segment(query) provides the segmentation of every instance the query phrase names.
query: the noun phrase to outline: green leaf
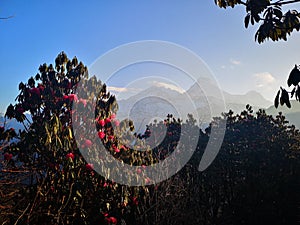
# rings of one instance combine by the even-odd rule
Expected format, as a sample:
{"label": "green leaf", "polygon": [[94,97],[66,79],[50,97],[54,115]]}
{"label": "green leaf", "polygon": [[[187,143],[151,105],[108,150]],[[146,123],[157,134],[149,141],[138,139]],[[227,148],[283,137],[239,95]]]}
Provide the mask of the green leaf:
{"label": "green leaf", "polygon": [[25,87],[24,83],[22,81],[19,85],[19,90],[23,90]]}
{"label": "green leaf", "polygon": [[291,108],[291,106],[288,93],[285,89],[282,89],[282,93],[280,101],[281,101],[281,105],[285,104],[284,103],[286,104],[288,108]]}
{"label": "green leaf", "polygon": [[298,85],[296,92],[296,100],[299,101],[300,101],[300,89]]}
{"label": "green leaf", "polygon": [[11,104],[10,104],[7,109],[5,114],[5,118],[6,117],[9,119],[11,119],[15,117],[15,115],[14,106]]}
{"label": "green leaf", "polygon": [[296,64],[295,66],[292,70],[289,75],[289,77],[287,81],[288,86],[290,87],[292,85],[296,86],[300,81],[300,72]]}
{"label": "green leaf", "polygon": [[275,101],[274,102],[275,108],[278,108],[279,103],[280,89],[277,93],[276,98],[275,96]]}
{"label": "green leaf", "polygon": [[257,24],[260,20],[260,16],[257,14],[255,14],[254,17],[255,22],[257,22]]}
{"label": "green leaf", "polygon": [[277,18],[278,17],[280,19],[281,19],[283,14],[281,10],[274,8],[273,11]]}
{"label": "green leaf", "polygon": [[79,191],[78,189],[76,192],[76,193],[81,199],[82,197],[82,196]]}
{"label": "green leaf", "polygon": [[255,17],[251,16],[251,24],[254,25],[254,18]]}
{"label": "green leaf", "polygon": [[69,126],[68,129],[68,136],[70,140],[73,139],[72,132],[71,128]]}
{"label": "green leaf", "polygon": [[249,23],[250,19],[250,14],[246,14],[248,15],[245,17],[244,23],[246,28],[248,28]]}

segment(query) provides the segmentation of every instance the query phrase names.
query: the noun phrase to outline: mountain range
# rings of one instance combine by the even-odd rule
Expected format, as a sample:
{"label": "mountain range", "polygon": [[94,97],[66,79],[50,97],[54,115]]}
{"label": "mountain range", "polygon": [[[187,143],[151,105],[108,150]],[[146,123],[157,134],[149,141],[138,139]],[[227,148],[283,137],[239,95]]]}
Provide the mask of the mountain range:
{"label": "mountain range", "polygon": [[208,78],[200,78],[197,82],[184,92],[177,91],[176,88],[170,88],[170,83],[164,86],[160,85],[159,86],[153,85],[142,91],[126,99],[119,100],[118,103],[119,107],[118,116],[121,119],[130,117],[138,126],[143,128],[155,119],[161,120],[165,119],[167,114],[173,114],[173,116],[186,119],[187,114],[193,114],[195,118],[198,118],[200,123],[206,125],[211,121],[212,117],[220,116],[222,112],[226,112],[230,109],[237,113],[238,113],[245,109],[246,105],[248,104],[252,106],[255,111],[261,108],[268,108],[272,103],[264,98],[262,95],[255,91],[251,91],[241,95],[235,95],[219,89],[217,85]]}
{"label": "mountain range", "polygon": [[[142,132],[147,124],[156,120],[160,121],[166,119],[167,114],[173,114],[174,117],[186,120],[187,114],[193,114],[203,126],[207,126],[213,116],[220,116],[223,111],[228,112],[230,108],[234,113],[239,113],[244,110],[247,104],[251,105],[254,111],[261,109],[265,109],[267,113],[274,116],[281,112],[284,114],[289,122],[300,129],[300,103],[295,100],[291,101],[292,106],[291,110],[285,106],[279,106],[277,110],[271,101],[266,100],[260,93],[254,91],[250,91],[244,94],[235,95],[219,89],[215,83],[208,78],[200,78],[197,82],[184,92],[170,86],[170,84],[164,85],[155,83],[151,86],[125,99],[118,100],[119,110],[116,116],[121,120],[128,117],[134,121],[137,132]],[[23,125],[14,120],[6,120],[7,128],[13,127],[17,130],[23,128]],[[2,126],[5,120],[2,113],[0,116],[0,125]]]}
{"label": "mountain range", "polygon": [[17,131],[20,129],[23,130],[24,128],[23,124],[18,122],[14,119],[11,119],[5,118],[3,113],[0,113],[0,126],[5,126],[6,129],[13,128]]}
{"label": "mountain range", "polygon": [[278,115],[279,112],[283,112],[282,113],[286,118],[289,123],[295,125],[299,130],[300,128],[300,104],[299,102],[295,100],[291,100],[291,108],[288,108],[286,105],[282,106],[279,105],[277,109],[276,109],[274,105],[272,105],[266,109],[266,113],[269,114],[274,115],[272,116]]}

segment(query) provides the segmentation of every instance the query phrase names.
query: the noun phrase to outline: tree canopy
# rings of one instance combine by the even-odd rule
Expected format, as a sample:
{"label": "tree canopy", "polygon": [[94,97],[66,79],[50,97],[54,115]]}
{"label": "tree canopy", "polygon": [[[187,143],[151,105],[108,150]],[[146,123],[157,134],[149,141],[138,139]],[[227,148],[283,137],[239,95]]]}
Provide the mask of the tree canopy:
{"label": "tree canopy", "polygon": [[245,1],[237,0],[215,0],[215,4],[222,8],[226,8],[230,7],[233,8],[238,5],[244,6],[246,11],[246,15],[244,19],[246,29],[250,25],[259,24],[259,27],[255,35],[255,39],[258,43],[262,43],[266,40],[270,39],[273,41],[284,40],[286,41],[288,36],[294,31],[299,31],[300,27],[300,15],[298,11],[294,9],[291,9],[285,12],[282,8],[285,5],[296,3],[300,0],[278,0],[274,1],[270,0],[249,0]]}
{"label": "tree canopy", "polygon": [[[254,114],[251,107],[236,115],[231,111],[213,119],[209,127],[203,131],[196,124],[191,114],[185,122],[170,115],[164,120],[149,124],[143,134],[136,134],[137,142],[136,149],[153,144],[157,147],[143,151],[128,147],[126,142],[120,142],[120,133],[126,135],[135,130],[133,122],[128,120],[119,121],[117,117],[117,100],[108,92],[105,84],[93,77],[89,77],[87,68],[74,57],[71,61],[63,51],[57,57],[54,65],[41,64],[39,72],[25,83],[21,82],[16,102],[7,108],[6,117],[16,119],[24,124],[25,130],[17,132],[4,126],[0,126],[0,139],[2,158],[0,174],[0,222],[10,224],[131,224],[165,224],[169,225],[196,224],[295,224],[298,219],[296,210],[299,202],[300,136],[299,130],[287,122],[281,113],[275,119],[261,110]],[[160,183],[150,185],[145,168],[167,158],[178,144],[182,126],[200,130],[198,143],[193,156],[180,172]],[[86,161],[82,153],[87,153],[101,161],[103,156],[99,152],[95,143],[102,142],[106,150],[118,160],[137,167],[135,179],[144,179],[144,185],[138,187],[119,184],[95,172],[94,164]],[[227,119],[226,133],[222,147],[216,159],[206,171],[198,172],[198,166],[210,136],[211,127],[219,123],[223,117]],[[87,107],[92,115],[92,119],[87,115],[72,116],[79,107]],[[90,91],[78,99],[76,92],[80,85],[87,86]],[[77,131],[73,129],[74,124],[81,125],[90,124]],[[83,134],[96,130],[95,135],[89,139]],[[162,136],[166,129],[165,137],[157,146],[156,137]],[[181,146],[181,151],[186,151],[189,146]],[[12,138],[18,138],[17,142],[11,143]],[[96,98],[96,105],[91,103]],[[31,120],[27,118],[29,112]]]}

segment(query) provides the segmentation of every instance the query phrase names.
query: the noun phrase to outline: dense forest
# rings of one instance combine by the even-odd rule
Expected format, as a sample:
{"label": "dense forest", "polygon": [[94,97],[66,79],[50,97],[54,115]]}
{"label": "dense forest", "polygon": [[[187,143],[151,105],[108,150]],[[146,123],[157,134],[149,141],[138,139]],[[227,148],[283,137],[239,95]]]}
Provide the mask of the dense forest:
{"label": "dense forest", "polygon": [[[134,135],[138,142],[130,148],[130,138],[121,138],[134,134],[134,121],[127,120],[119,121],[117,99],[107,91],[106,85],[95,77],[89,77],[87,67],[75,57],[71,60],[62,52],[56,57],[54,65],[41,65],[37,74],[25,83],[21,82],[16,102],[8,107],[5,116],[24,124],[24,130],[16,131],[1,125],[0,130],[1,155],[0,188],[0,224],[125,224],[129,225],[152,224],[188,225],[201,224],[240,224],[296,224],[300,222],[300,132],[280,114],[275,117],[266,114],[264,110],[253,112],[251,106],[245,104],[245,110],[239,114],[229,111],[213,119],[206,129],[201,129],[193,116],[189,115],[186,121],[167,114],[165,120],[149,124],[143,133]],[[176,154],[182,132],[186,135],[195,130],[199,132],[196,149],[180,144],[180,151],[193,151],[193,155],[179,172],[158,184],[150,179],[146,169]],[[104,165],[104,159],[99,146],[103,146],[105,151],[119,162],[136,167],[136,174],[129,174],[144,185],[131,186],[119,183],[109,179],[112,173],[132,173],[132,171],[120,171],[116,168],[110,171],[103,169],[105,176],[99,174],[96,170],[97,165]],[[212,128],[216,126],[226,118],[226,133],[220,150],[216,158],[205,171],[199,172],[198,167],[210,137]],[[165,135],[161,143],[156,142],[166,129]],[[173,164],[177,163],[179,159],[173,156]],[[87,162],[87,157],[94,161]]]}

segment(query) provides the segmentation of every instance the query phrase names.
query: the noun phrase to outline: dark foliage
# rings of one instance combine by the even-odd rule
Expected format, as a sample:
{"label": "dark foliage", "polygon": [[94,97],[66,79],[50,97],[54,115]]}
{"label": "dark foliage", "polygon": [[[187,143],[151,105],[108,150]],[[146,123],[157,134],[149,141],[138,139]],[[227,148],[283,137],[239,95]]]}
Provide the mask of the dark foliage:
{"label": "dark foliage", "polygon": [[[127,135],[135,131],[133,121],[118,121],[116,114],[118,109],[115,97],[106,92],[106,86],[94,77],[88,78],[86,67],[76,59],[70,60],[61,52],[55,61],[55,68],[51,65],[41,64],[38,75],[19,85],[20,93],[15,104],[8,107],[6,116],[24,122],[24,113],[30,112],[33,120],[27,128],[18,134],[13,130],[0,127],[1,152],[3,156],[0,178],[1,209],[0,218],[1,223],[12,224],[139,224],[168,224],[172,225],[217,224],[297,224],[300,200],[299,191],[300,163],[299,158],[300,132],[287,122],[281,113],[275,119],[261,110],[254,114],[251,107],[247,106],[245,111],[236,115],[231,111],[222,115],[227,121],[226,133],[222,147],[216,159],[206,171],[200,173],[197,168],[210,136],[210,126],[204,132],[198,127],[194,118],[190,115],[185,122],[170,115],[163,121],[148,125],[143,134],[135,134],[137,141],[135,147],[130,147],[128,143],[119,141],[120,134]],[[193,156],[183,169],[166,181],[153,185],[147,185],[149,179],[143,168],[166,158],[173,152],[178,143],[180,133],[191,129],[200,129],[198,144]],[[138,187],[131,187],[120,185],[97,174],[93,169],[93,164],[87,163],[78,148],[78,142],[87,153],[101,159],[101,155],[97,155],[96,141],[101,141],[107,149],[115,158],[131,165],[143,166],[137,172],[136,179],[145,179],[145,185]],[[90,109],[92,121],[87,120],[89,115],[78,115],[83,119],[71,118],[74,111],[73,104]],[[82,84],[92,90],[82,99],[77,99],[76,90]],[[96,130],[94,138],[88,139],[83,135],[75,141],[74,135],[91,133]],[[93,124],[78,131],[73,131],[73,125]],[[165,130],[166,134],[160,144],[155,143]],[[14,137],[19,137],[19,142],[10,145],[9,141]],[[284,98],[278,94],[278,101],[288,104]],[[218,124],[221,118],[214,118],[211,125]],[[187,151],[188,146],[183,146],[181,151]],[[91,104],[96,95],[96,105]],[[137,149],[144,148],[143,154]],[[152,145],[157,146],[151,150]]]}
{"label": "dark foliage", "polygon": [[246,11],[246,15],[244,21],[245,27],[248,28],[249,24],[253,25],[257,23],[260,24],[258,29],[255,35],[255,39],[258,43],[262,43],[266,40],[270,39],[273,41],[283,40],[287,41],[287,36],[291,34],[294,30],[299,31],[300,27],[300,15],[297,10],[289,10],[283,13],[282,6],[289,4],[300,2],[299,0],[291,0],[293,1],[285,0],[274,1],[272,0],[249,0],[245,1],[237,0],[215,0],[215,4],[222,8],[232,7],[233,8],[238,5],[244,6]]}

